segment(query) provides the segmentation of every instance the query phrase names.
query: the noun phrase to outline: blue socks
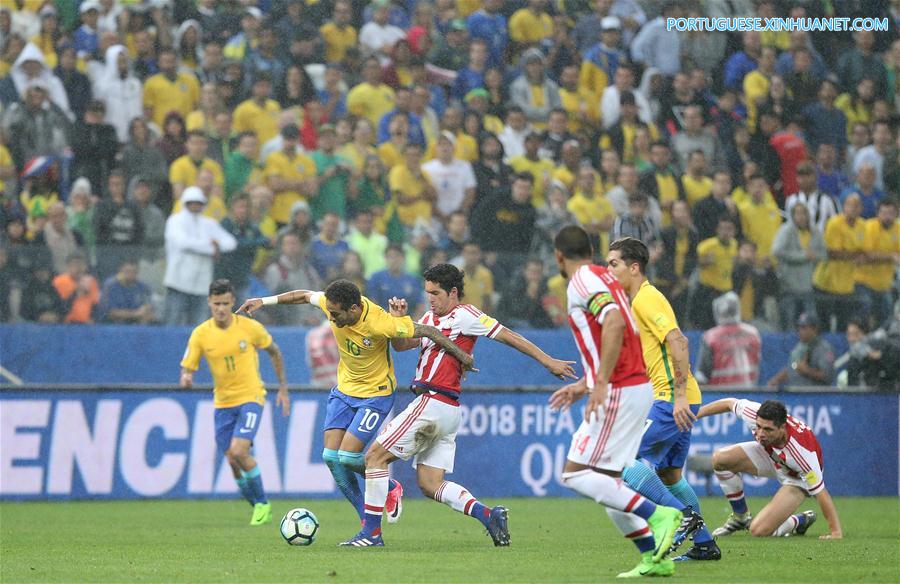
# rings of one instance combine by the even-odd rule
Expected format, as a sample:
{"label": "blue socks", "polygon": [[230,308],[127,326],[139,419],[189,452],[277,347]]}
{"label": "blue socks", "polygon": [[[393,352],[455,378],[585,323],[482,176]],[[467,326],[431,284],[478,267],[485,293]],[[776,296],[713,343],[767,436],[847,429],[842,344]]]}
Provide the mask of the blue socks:
{"label": "blue socks", "polygon": [[683,510],[686,506],[667,489],[658,476],[655,471],[639,460],[635,460],[632,465],[623,470],[622,478],[628,486],[657,504]]}
{"label": "blue socks", "polygon": [[471,516],[477,519],[487,528],[490,523],[490,509],[478,501],[476,500],[472,505],[468,513]]}
{"label": "blue socks", "polygon": [[[691,507],[696,513],[701,514],[699,500],[695,492],[684,477],[677,483],[667,487],[671,494],[677,498],[682,504]],[[694,533],[693,539],[695,543],[700,544],[712,541],[712,537],[705,525]]]}
{"label": "blue socks", "polygon": [[242,478],[246,481],[247,489],[253,498],[253,503],[266,503],[268,502],[264,491],[260,471],[258,465],[249,471],[245,471]]}
{"label": "blue socks", "polygon": [[249,487],[246,477],[243,474],[242,470],[242,475],[235,478],[236,482],[243,497],[253,506],[255,502],[255,498]]}
{"label": "blue socks", "polygon": [[[348,466],[342,463],[342,455],[355,454],[331,449],[324,449],[322,455],[324,461],[329,468],[336,483],[340,491],[345,497],[354,507],[361,521],[365,519],[363,494],[361,489],[355,472]],[[360,453],[360,457],[364,456]]]}

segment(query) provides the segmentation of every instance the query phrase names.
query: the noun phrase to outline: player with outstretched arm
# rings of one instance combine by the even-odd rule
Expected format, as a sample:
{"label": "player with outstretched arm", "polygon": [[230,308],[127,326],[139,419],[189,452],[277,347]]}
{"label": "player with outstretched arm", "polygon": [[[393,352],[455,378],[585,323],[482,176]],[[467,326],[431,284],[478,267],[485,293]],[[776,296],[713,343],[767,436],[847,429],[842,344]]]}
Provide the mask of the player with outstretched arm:
{"label": "player with outstretched arm", "polygon": [[[392,461],[413,459],[419,486],[424,495],[478,520],[486,529],[496,546],[508,546],[510,540],[507,522],[507,509],[501,506],[491,508],[481,503],[464,486],[445,480],[445,474],[453,471],[456,447],[456,433],[460,423],[460,388],[463,371],[456,360],[447,358],[446,351],[431,340],[402,338],[391,340],[394,350],[403,351],[418,348],[420,352],[415,377],[411,389],[417,396],[408,407],[388,424],[366,454],[365,524],[361,532],[341,545],[359,547],[382,546],[381,521],[388,490],[388,466]],[[460,301],[464,294],[464,273],[451,264],[438,264],[425,271],[423,277],[430,310],[419,320],[419,324],[434,326],[466,353],[471,353],[478,338],[487,337],[508,345],[538,361],[549,371],[562,379],[576,378],[570,362],[552,358],[531,342],[471,305]],[[402,316],[407,313],[407,300],[394,298],[390,300],[391,315]],[[398,506],[395,513],[388,515],[388,522],[396,522],[402,507]]]}
{"label": "player with outstretched arm", "polygon": [[606,507],[607,513],[622,534],[636,545],[641,555],[639,565],[618,577],[668,576],[674,573],[674,562],[665,558],[683,514],[676,509],[655,504],[629,488],[621,479],[622,470],[633,462],[638,452],[646,420],[653,401],[653,389],[647,376],[638,331],[622,286],[606,268],[592,263],[593,251],[588,234],[578,226],[566,226],[557,234],[554,242],[556,259],[561,273],[568,281],[567,291],[569,320],[582,360],[584,375],[579,381],[557,390],[550,398],[551,407],[559,408],[568,407],[587,394],[588,398],[583,421],[573,436],[562,476],[563,481],[568,487]]}
{"label": "player with outstretched arm", "polygon": [[258,350],[264,350],[269,354],[279,382],[276,404],[286,417],[290,412],[290,399],[288,394],[282,353],[266,329],[259,323],[249,318],[232,313],[236,299],[233,286],[228,280],[218,279],[209,286],[208,304],[213,316],[193,329],[181,363],[180,387],[192,388],[194,372],[198,369],[201,357],[205,357],[212,374],[214,385],[215,431],[217,447],[227,458],[241,493],[254,508],[250,525],[260,525],[271,522],[272,512],[264,490],[259,468],[251,452],[252,443],[258,429],[267,392],[259,373]]}
{"label": "player with outstretched arm", "polygon": [[[842,529],[835,505],[824,484],[822,450],[812,430],[801,421],[789,415],[783,403],[769,399],[761,404],[746,399],[726,398],[702,406],[697,418],[732,412],[752,429],[755,440],[734,445],[717,450],[713,453],[713,467],[721,487],[734,511],[724,525],[713,532],[716,537],[725,536],[747,528],[754,537],[804,535],[816,520],[816,513],[810,510],[795,514],[808,495],[815,497],[829,525],[829,532],[819,539],[842,539]],[[741,472],[756,476],[777,478],[781,486],[768,504],[754,517],[750,514],[744,494]]]}
{"label": "player with outstretched arm", "polygon": [[[365,520],[364,499],[357,475],[365,475],[364,451],[377,434],[385,418],[392,409],[397,382],[388,342],[396,338],[429,338],[459,362],[463,370],[474,370],[474,359],[432,326],[416,323],[408,316],[395,317],[361,294],[357,286],[348,280],[337,280],[329,285],[324,292],[297,290],[263,298],[248,299],[238,311],[250,314],[266,305],[281,304],[313,304],[323,310],[328,318],[339,349],[338,382],[329,395],[324,426],[324,443],[323,458],[341,491],[354,507],[361,521]],[[398,504],[402,487],[393,480],[386,509],[391,513]]]}

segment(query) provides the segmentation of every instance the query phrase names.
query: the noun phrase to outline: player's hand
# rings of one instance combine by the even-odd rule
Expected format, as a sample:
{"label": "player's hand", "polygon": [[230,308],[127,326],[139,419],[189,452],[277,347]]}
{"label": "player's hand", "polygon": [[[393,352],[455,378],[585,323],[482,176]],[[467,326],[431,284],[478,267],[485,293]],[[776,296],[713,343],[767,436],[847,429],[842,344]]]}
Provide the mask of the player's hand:
{"label": "player's hand", "polygon": [[187,372],[181,374],[180,381],[180,387],[190,389],[193,385],[193,373]]}
{"label": "player's hand", "polygon": [[687,399],[685,396],[676,396],[674,401],[673,416],[676,424],[680,431],[685,432],[690,431],[697,417],[691,409]]}
{"label": "player's hand", "polygon": [[287,387],[283,386],[279,388],[276,398],[276,407],[282,407],[282,415],[287,418],[290,414],[291,405],[290,398],[288,392]]}
{"label": "player's hand", "polygon": [[818,538],[821,540],[833,540],[842,539],[842,531],[832,531],[831,533],[822,535]]}
{"label": "player's hand", "polygon": [[402,298],[392,297],[389,301],[389,307],[391,316],[398,317],[406,316],[408,312],[408,304],[406,299]]}
{"label": "player's hand", "polygon": [[567,361],[551,358],[548,362],[544,364],[545,368],[551,373],[559,379],[564,380],[567,378],[574,379],[579,379],[572,366],[576,362],[572,361]]}
{"label": "player's hand", "polygon": [[584,414],[584,420],[589,423],[593,423],[598,415],[600,408],[604,408],[608,395],[608,383],[598,383],[595,387],[593,391],[589,393],[587,405]]}
{"label": "player's hand", "polygon": [[263,303],[261,298],[249,298],[237,309],[236,314],[244,313],[249,316],[252,316],[252,313],[262,307]]}
{"label": "player's hand", "polygon": [[460,361],[463,371],[467,372],[471,371],[476,373],[480,371],[474,366],[474,356],[470,354],[465,354],[463,358]]}
{"label": "player's hand", "polygon": [[568,384],[557,390],[553,393],[549,399],[551,409],[558,410],[565,410],[574,403],[581,399],[586,391],[586,387],[580,380],[579,382]]}

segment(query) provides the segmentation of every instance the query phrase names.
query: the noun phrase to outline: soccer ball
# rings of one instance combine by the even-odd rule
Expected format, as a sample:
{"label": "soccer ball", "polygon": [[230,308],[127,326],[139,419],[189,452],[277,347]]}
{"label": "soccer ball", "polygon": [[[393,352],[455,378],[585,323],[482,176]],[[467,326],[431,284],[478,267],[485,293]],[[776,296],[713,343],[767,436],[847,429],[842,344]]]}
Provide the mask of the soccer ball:
{"label": "soccer ball", "polygon": [[291,545],[302,546],[306,546],[310,545],[314,542],[318,532],[319,524],[314,514],[310,511],[304,508],[297,508],[289,511],[281,520],[280,529],[281,534],[287,543]]}

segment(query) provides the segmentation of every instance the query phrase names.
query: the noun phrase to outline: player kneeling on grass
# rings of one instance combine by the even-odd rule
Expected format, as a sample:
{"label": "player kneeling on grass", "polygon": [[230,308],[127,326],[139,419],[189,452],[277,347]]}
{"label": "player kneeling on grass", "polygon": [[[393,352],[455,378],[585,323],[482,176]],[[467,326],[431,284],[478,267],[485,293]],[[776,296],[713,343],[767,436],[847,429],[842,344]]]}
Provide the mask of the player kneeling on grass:
{"label": "player kneeling on grass", "polygon": [[583,421],[573,436],[561,478],[568,487],[606,507],[607,514],[625,537],[633,541],[641,554],[641,562],[633,569],[618,577],[668,576],[674,573],[674,561],[665,558],[683,516],[677,509],[656,504],[637,493],[621,481],[622,470],[633,462],[638,452],[653,397],[653,390],[645,368],[638,328],[632,315],[626,294],[618,280],[604,267],[591,264],[593,252],[588,234],[578,226],[566,226],[555,237],[555,256],[562,276],[568,280],[567,297],[569,320],[581,356],[585,374],[582,379],[555,392],[550,399],[551,406],[557,408],[568,407],[585,395],[589,395]]}
{"label": "player kneeling on grass", "polygon": [[205,356],[213,377],[214,393],[216,444],[228,459],[241,493],[254,508],[250,525],[260,525],[271,522],[272,512],[264,491],[259,468],[251,452],[252,443],[257,431],[265,402],[266,389],[259,373],[258,349],[264,350],[269,354],[279,381],[276,405],[281,407],[284,417],[290,414],[290,400],[287,390],[282,354],[265,328],[253,319],[231,313],[236,299],[233,287],[228,280],[221,279],[213,282],[209,289],[208,303],[213,317],[199,325],[192,332],[181,365],[180,385],[184,388],[192,388],[194,372],[198,369],[201,356]]}
{"label": "player kneeling on grass", "polygon": [[[747,528],[754,537],[804,535],[817,518],[813,510],[794,513],[809,495],[816,498],[829,525],[830,533],[823,535],[819,539],[841,539],[842,532],[838,514],[830,495],[824,485],[822,451],[818,441],[811,429],[802,422],[788,415],[783,403],[773,400],[767,400],[761,404],[744,399],[727,398],[702,406],[697,418],[729,412],[733,412],[752,429],[755,441],[745,442],[717,450],[713,455],[713,465],[716,476],[734,511],[724,525],[713,532],[715,536],[726,536]],[[750,514],[744,494],[743,483],[740,473],[747,473],[760,477],[775,477],[782,485],[769,503],[754,518]]]}
{"label": "player kneeling on grass", "polygon": [[[416,376],[411,388],[417,396],[408,407],[386,426],[366,455],[365,524],[359,534],[340,545],[359,547],[382,546],[381,521],[389,489],[388,466],[392,461],[413,459],[420,488],[425,495],[481,522],[496,546],[508,546],[510,539],[507,524],[507,509],[501,506],[490,508],[480,502],[462,486],[444,479],[446,473],[453,471],[456,445],[455,440],[460,420],[459,400],[461,378],[464,372],[458,361],[447,357],[445,350],[427,338],[422,339],[392,339],[392,346],[399,351],[420,348]],[[575,376],[570,362],[552,358],[532,343],[469,304],[460,303],[464,293],[464,274],[452,264],[437,264],[423,274],[430,310],[417,322],[436,327],[465,353],[471,353],[478,337],[487,337],[504,343],[535,359],[549,371],[562,379]],[[401,317],[407,313],[407,300],[392,298],[390,304],[392,316]],[[396,522],[401,506],[396,514],[388,514],[388,522]]]}

